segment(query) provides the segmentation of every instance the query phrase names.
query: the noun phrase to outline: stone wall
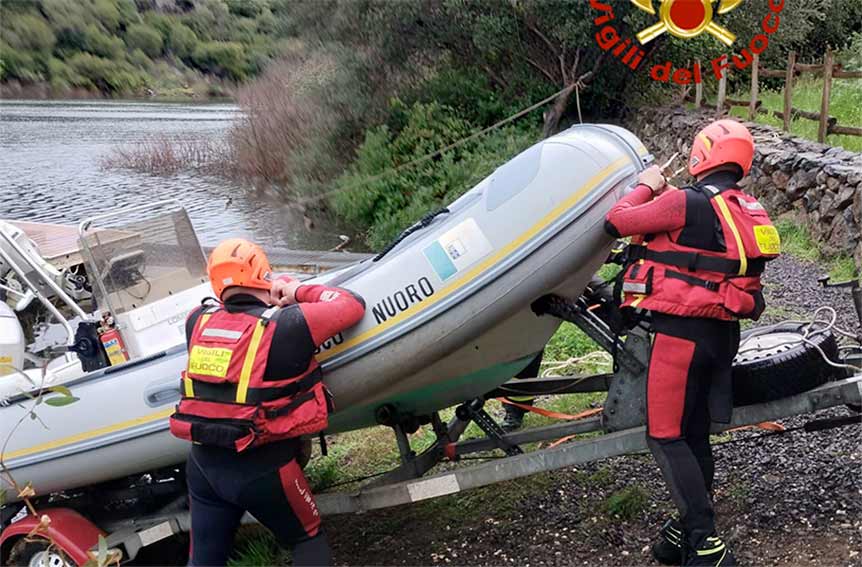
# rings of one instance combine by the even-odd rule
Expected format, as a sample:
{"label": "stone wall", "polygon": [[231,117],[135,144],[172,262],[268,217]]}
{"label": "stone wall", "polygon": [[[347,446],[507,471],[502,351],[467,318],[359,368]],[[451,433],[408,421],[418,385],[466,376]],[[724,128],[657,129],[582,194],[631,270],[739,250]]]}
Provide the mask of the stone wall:
{"label": "stone wall", "polygon": [[[827,255],[842,253],[851,255],[862,270],[862,154],[794,137],[769,126],[747,123],[755,139],[756,155],[750,176],[742,184],[766,206],[773,218],[784,212],[794,210]],[[674,163],[676,168],[682,167],[689,153],[691,141],[696,133],[713,119],[713,113],[705,111],[697,112],[680,109],[643,109],[626,121],[626,126],[637,134],[661,164],[677,151],[684,157]]]}

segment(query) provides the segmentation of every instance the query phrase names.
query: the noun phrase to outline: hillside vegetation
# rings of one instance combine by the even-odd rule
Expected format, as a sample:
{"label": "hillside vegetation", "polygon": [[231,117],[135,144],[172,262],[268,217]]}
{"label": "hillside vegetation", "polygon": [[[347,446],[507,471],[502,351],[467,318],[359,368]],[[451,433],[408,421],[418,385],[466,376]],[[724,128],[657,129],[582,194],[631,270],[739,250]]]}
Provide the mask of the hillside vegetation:
{"label": "hillside vegetation", "polygon": [[232,85],[257,75],[280,50],[275,31],[278,24],[267,0],[3,0],[0,7],[0,81],[11,92],[36,86],[55,98],[85,92],[114,96],[158,95],[169,96],[226,94]]}
{"label": "hillside vegetation", "polygon": [[[234,162],[243,174],[286,188],[285,192],[301,203],[328,207],[364,231],[368,245],[377,248],[429,211],[449,202],[523,148],[579,119],[605,121],[619,120],[628,109],[646,104],[673,104],[680,95],[680,87],[651,80],[648,68],[671,59],[677,67],[695,59],[708,61],[728,52],[725,46],[707,34],[689,41],[662,35],[649,49],[641,68],[634,71],[597,46],[595,18],[602,12],[585,0],[404,0],[397,2],[365,0],[294,1],[284,16],[282,32],[292,40],[291,48],[259,78],[241,90],[238,99],[245,112],[232,140]],[[784,0],[779,31],[769,37],[769,49],[760,57],[765,65],[781,69],[791,48],[805,62],[820,60],[826,48],[846,49],[862,28],[862,4],[857,0]],[[769,5],[764,2],[746,2],[720,20],[739,36],[733,50],[743,49],[758,32]],[[619,37],[632,37],[655,20],[628,2],[611,2]],[[488,127],[549,96],[553,101],[501,129],[494,130],[431,160],[416,160]],[[741,89],[749,81],[749,70],[730,73],[731,89]],[[717,80],[706,76],[704,86],[709,96],[717,91]]]}
{"label": "hillside vegetation", "polygon": [[[580,0],[328,0],[174,1],[172,13],[137,7],[140,25],[161,29],[148,21],[157,16],[192,30],[198,42],[179,62],[235,82],[256,74],[273,52],[272,63],[238,89],[236,98],[243,112],[227,141],[225,155],[218,156],[219,169],[276,190],[304,208],[329,209],[364,233],[366,243],[377,249],[427,212],[452,200],[527,146],[580,119],[607,122],[621,119],[628,108],[680,102],[680,86],[651,80],[650,67],[671,60],[677,68],[697,59],[707,62],[728,52],[726,46],[707,34],[686,41],[665,34],[646,46],[642,65],[634,71],[595,42],[602,6],[613,6],[613,28],[624,39],[655,23],[654,17],[623,1],[606,3]],[[783,0],[780,25],[760,59],[767,68],[783,68],[789,50],[796,50],[802,63],[820,61],[827,47],[845,51],[862,30],[862,3],[858,0]],[[733,52],[743,50],[759,32],[770,2],[744,2],[720,20],[738,36]],[[730,89],[740,91],[750,82],[748,69],[730,73]],[[548,102],[500,128],[490,128],[545,98]],[[197,15],[218,12],[234,27],[220,27]],[[161,34],[161,58],[178,59],[170,53],[170,34]],[[708,98],[716,94],[717,80],[705,72],[704,87]],[[120,36],[142,50],[141,39],[126,26]],[[471,140],[439,155],[427,156],[468,136]],[[152,160],[118,159],[133,168]],[[763,92],[777,89],[778,79],[763,82]],[[231,51],[229,44],[243,44],[241,52]],[[152,38],[151,53],[159,51],[154,34]],[[244,44],[246,26],[255,30]],[[251,49],[271,44],[273,51]]]}

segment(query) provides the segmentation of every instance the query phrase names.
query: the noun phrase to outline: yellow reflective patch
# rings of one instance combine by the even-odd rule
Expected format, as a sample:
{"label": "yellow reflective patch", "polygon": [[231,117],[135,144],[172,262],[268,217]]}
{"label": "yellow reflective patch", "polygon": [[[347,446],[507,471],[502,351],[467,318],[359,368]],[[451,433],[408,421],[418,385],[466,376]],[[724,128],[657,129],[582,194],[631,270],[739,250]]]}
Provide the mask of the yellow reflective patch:
{"label": "yellow reflective patch", "polygon": [[754,227],[755,240],[761,253],[768,255],[778,255],[781,251],[780,235],[775,227],[771,225],[759,225]]}
{"label": "yellow reflective patch", "polygon": [[223,378],[226,376],[233,352],[231,349],[223,348],[212,348],[196,345],[192,348],[189,358],[189,364],[188,369],[189,373]]}

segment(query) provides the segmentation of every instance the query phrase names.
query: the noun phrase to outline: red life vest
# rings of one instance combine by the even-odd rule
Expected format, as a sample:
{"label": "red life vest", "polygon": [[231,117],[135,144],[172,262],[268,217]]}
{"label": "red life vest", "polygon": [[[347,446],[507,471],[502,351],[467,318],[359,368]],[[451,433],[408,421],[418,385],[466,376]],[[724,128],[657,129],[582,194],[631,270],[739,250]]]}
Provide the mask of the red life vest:
{"label": "red life vest", "polygon": [[765,306],[760,278],[767,262],[780,254],[780,238],[766,211],[758,201],[735,187],[722,190],[710,185],[698,185],[684,190],[698,192],[686,203],[700,203],[701,211],[690,216],[698,221],[676,231],[646,236],[645,245],[631,245],[628,254],[628,263],[623,276],[624,307],[650,310],[673,315],[731,320],[743,318],[758,319]]}
{"label": "red life vest", "polygon": [[258,317],[247,313],[230,313],[217,306],[206,310],[200,315],[189,343],[189,358],[187,370],[183,372],[181,385],[183,396],[170,420],[170,431],[177,437],[197,443],[234,449],[239,452],[253,446],[322,431],[328,424],[329,396],[322,382],[322,374],[315,360],[310,361],[310,371],[301,376],[263,380],[273,336],[278,322],[272,319],[278,308],[269,308]]}

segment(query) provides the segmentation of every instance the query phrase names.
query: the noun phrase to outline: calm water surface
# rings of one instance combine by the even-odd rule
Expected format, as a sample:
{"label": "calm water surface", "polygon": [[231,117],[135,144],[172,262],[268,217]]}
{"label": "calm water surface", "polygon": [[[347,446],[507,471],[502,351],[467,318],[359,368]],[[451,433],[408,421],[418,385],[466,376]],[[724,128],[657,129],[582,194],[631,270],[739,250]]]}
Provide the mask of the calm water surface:
{"label": "calm water surface", "polygon": [[74,224],[86,217],[119,208],[173,198],[180,200],[187,209],[203,243],[211,245],[227,236],[242,236],[254,239],[270,247],[286,248],[327,249],[338,244],[337,231],[317,220],[315,229],[308,230],[297,213],[274,200],[257,196],[239,184],[218,178],[187,174],[165,177],[101,168],[100,161],[115,147],[160,135],[185,138],[219,138],[225,135],[239,111],[232,104],[191,104],[103,101],[1,101],[0,106],[0,218]]}

